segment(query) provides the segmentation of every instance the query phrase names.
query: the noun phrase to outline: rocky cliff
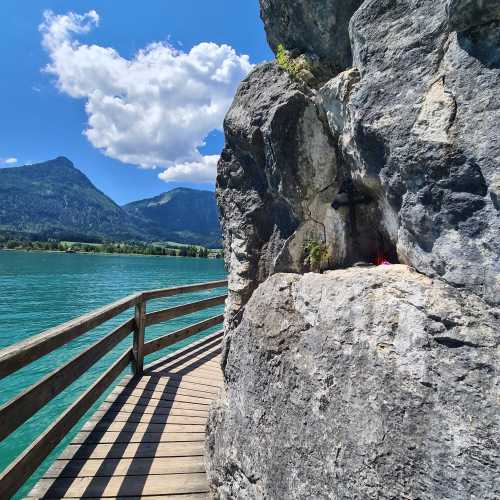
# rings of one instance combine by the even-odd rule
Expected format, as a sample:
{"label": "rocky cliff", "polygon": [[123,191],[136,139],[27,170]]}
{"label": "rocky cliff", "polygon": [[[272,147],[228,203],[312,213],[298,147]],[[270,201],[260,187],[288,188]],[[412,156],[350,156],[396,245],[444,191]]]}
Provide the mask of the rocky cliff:
{"label": "rocky cliff", "polygon": [[[208,462],[214,494],[224,498],[308,498],[358,498],[494,498],[493,477],[500,450],[492,438],[500,408],[492,393],[496,383],[500,282],[500,6],[495,0],[299,0],[292,2],[261,0],[261,12],[270,44],[278,54],[278,62],[259,65],[241,85],[225,121],[226,145],[219,164],[217,195],[222,218],[227,263],[230,272],[226,324],[226,394],[211,421]],[[394,267],[393,273],[364,268],[341,272],[358,262],[404,264],[416,273]],[[311,290],[301,310],[286,290],[307,284]],[[431,311],[434,305],[442,301],[456,317],[453,321]],[[380,346],[394,334],[407,354]],[[323,277],[301,273],[325,269],[338,269]],[[324,381],[337,375],[342,378],[336,391]],[[325,391],[326,413],[318,410],[321,391]],[[403,327],[408,304],[416,309],[408,317],[410,328]],[[468,414],[479,427],[466,427]],[[258,307],[272,321],[256,315]],[[320,312],[312,320],[306,309]],[[479,408],[474,401],[484,398],[484,407]],[[380,310],[388,321],[377,320]]]}

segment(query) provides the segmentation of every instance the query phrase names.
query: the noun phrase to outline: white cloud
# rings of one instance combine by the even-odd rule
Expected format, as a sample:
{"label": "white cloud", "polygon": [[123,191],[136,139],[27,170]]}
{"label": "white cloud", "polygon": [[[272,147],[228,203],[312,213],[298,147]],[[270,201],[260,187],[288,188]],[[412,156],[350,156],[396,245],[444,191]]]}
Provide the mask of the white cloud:
{"label": "white cloud", "polygon": [[192,181],[205,182],[209,171],[215,179],[214,157],[204,157],[198,152],[208,134],[215,129],[221,129],[223,118],[231,102],[238,84],[251,68],[248,56],[237,54],[230,46],[211,43],[200,43],[186,53],[164,43],[153,43],[141,50],[131,59],[124,58],[113,48],[83,44],[74,38],[76,34],[85,34],[99,24],[99,15],[94,10],[82,15],[73,13],[58,16],[48,10],[40,27],[43,45],[49,55],[51,61],[44,71],[56,76],[58,89],[72,97],[86,99],[85,109],[88,115],[88,126],[84,133],[90,142],[110,157],[145,168],[158,167],[170,168],[160,176],[166,180],[183,177]]}
{"label": "white cloud", "polygon": [[18,162],[18,159],[14,157],[10,157],[3,160],[4,165],[5,164],[14,164]]}
{"label": "white cloud", "polygon": [[219,155],[200,156],[199,161],[180,163],[172,166],[158,175],[159,178],[167,182],[191,182],[206,183],[213,182],[215,179]]}

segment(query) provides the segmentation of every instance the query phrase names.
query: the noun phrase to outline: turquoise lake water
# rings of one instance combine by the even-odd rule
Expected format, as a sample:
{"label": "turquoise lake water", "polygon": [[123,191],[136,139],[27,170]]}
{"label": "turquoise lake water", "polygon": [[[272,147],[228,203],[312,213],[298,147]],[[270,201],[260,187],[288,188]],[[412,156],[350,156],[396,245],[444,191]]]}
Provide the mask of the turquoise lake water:
{"label": "turquoise lake water", "polygon": [[[226,275],[222,260],[188,258],[103,255],[0,251],[0,349],[137,291],[224,279]],[[9,463],[40,435],[59,415],[131,345],[132,334],[74,383],[43,408],[13,434],[0,443],[0,471],[5,469]],[[76,355],[133,314],[131,309],[0,381],[0,406]],[[212,308],[148,328],[146,332],[146,341],[222,312],[223,305]],[[148,302],[147,312],[224,293],[223,288]],[[88,414],[81,421],[50,456],[14,498],[22,498],[39,478],[78,430]],[[181,343],[147,357],[146,362],[152,361],[196,339],[216,331],[216,326]]]}

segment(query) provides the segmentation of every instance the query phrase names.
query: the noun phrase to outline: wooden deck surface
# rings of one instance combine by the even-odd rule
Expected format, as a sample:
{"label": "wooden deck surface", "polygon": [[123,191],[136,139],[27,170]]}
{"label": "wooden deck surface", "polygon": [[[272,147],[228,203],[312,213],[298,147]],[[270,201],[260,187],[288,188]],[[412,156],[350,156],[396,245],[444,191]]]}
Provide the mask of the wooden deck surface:
{"label": "wooden deck surface", "polygon": [[146,367],[142,378],[125,377],[103,403],[32,490],[27,498],[137,498],[183,500],[197,500],[209,498],[204,460],[205,428],[210,404],[217,395],[222,382],[220,364],[221,334],[217,333]]}

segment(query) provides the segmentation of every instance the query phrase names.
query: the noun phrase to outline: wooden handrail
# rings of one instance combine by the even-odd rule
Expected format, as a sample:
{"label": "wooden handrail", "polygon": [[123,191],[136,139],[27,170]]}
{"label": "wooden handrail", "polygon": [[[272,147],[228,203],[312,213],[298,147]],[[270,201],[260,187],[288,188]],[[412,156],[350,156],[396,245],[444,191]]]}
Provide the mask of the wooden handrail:
{"label": "wooden handrail", "polygon": [[0,350],[0,379],[18,370],[81,335],[91,330],[122,312],[143,302],[154,299],[227,286],[227,280],[210,282],[141,292],[130,295],[113,303],[57,326],[25,340]]}
{"label": "wooden handrail", "polygon": [[131,349],[129,349],[74,403],[63,413],[50,428],[29,446],[0,476],[0,490],[3,498],[10,498],[31,475],[61,440],[91,407],[99,397],[128,365],[131,359]]}
{"label": "wooden handrail", "polygon": [[195,312],[217,305],[223,304],[228,296],[226,295],[222,295],[213,297],[201,300],[196,302],[180,305],[146,314],[145,319],[145,325],[149,326],[175,318],[181,316]]}
{"label": "wooden handrail", "polygon": [[148,355],[164,348],[170,346],[195,334],[218,324],[222,323],[224,319],[224,315],[218,315],[197,323],[155,339],[144,344],[144,355]]}
{"label": "wooden handrail", "polygon": [[223,315],[217,315],[145,343],[144,338],[145,327],[224,303],[227,295],[221,295],[186,304],[176,306],[146,314],[146,301],[154,299],[227,286],[227,279],[211,282],[136,293],[18,343],[0,350],[0,379],[12,373],[130,308],[135,307],[134,317],[129,319],[73,359],[49,374],[40,381],[0,407],[0,440],[9,435],[73,382],[132,332],[134,332],[133,346],[129,349],[74,403],[61,415],[59,419],[10,465],[0,476],[0,497],[10,497],[22,485],[61,440],[128,364],[132,362],[135,377],[143,373],[144,356],[150,354],[223,322]]}
{"label": "wooden handrail", "polygon": [[141,293],[128,296],[111,304],[74,319],[59,326],[52,328],[32,337],[8,347],[0,351],[0,379],[8,375],[29,364],[59,347],[105,322],[129,308],[136,305],[141,299]]}
{"label": "wooden handrail", "polygon": [[168,297],[181,294],[189,293],[223,287],[227,287],[229,281],[225,280],[219,280],[210,282],[183,286],[174,288],[170,288],[147,291],[143,292],[143,296],[144,300],[148,300]]}
{"label": "wooden handrail", "polygon": [[18,396],[0,407],[0,440],[4,439],[45,405],[73,382],[134,330],[135,323],[134,319],[129,319],[102,339],[96,342],[92,346],[64,365],[52,372],[40,381],[27,389]]}

